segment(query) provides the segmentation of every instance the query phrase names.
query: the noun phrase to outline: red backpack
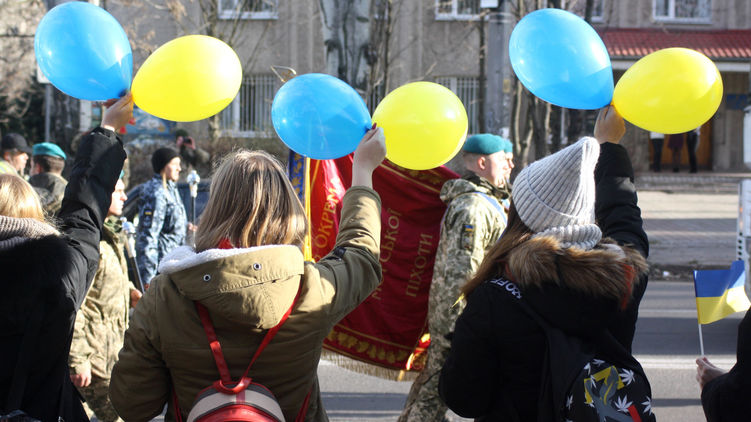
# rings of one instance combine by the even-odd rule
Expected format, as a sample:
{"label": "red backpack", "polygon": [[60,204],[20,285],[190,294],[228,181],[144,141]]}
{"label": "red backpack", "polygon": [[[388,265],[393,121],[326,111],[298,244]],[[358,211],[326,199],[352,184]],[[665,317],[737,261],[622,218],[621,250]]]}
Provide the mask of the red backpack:
{"label": "red backpack", "polygon": [[[238,382],[232,381],[228,368],[207,309],[200,303],[194,302],[198,312],[211,349],[218,370],[221,378],[208,387],[198,393],[188,416],[187,422],[251,421],[264,422],[285,422],[280,405],[270,390],[261,384],[252,381],[248,375],[250,368],[289,316],[300,294],[302,283],[288,311],[283,315],[279,323],[268,331],[253,357],[246,370]],[[304,421],[310,395],[309,392],[295,421]],[[173,389],[173,399],[177,422],[183,422],[176,395]]]}

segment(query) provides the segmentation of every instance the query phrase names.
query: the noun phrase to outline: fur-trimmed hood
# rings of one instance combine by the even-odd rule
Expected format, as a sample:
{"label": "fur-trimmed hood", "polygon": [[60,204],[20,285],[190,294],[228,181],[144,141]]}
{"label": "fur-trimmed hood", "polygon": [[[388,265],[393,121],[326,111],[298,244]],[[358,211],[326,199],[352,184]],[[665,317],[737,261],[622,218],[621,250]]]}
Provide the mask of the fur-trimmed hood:
{"label": "fur-trimmed hood", "polygon": [[607,238],[590,250],[575,248],[562,248],[554,237],[541,237],[530,239],[514,248],[509,254],[506,272],[524,293],[525,300],[552,324],[570,332],[578,332],[585,335],[598,327],[605,326],[613,316],[626,307],[630,300],[635,286],[640,283],[648,269],[647,263],[641,254],[629,247],[622,247]]}
{"label": "fur-trimmed hood", "polygon": [[221,249],[211,249],[198,253],[188,246],[178,247],[167,255],[160,264],[159,269],[160,274],[153,281],[159,290],[168,277],[182,295],[192,301],[199,301],[215,315],[232,321],[242,327],[268,329],[276,325],[290,305],[300,284],[301,278],[304,272],[304,261],[302,253],[298,247],[290,245],[267,245],[249,248]]}

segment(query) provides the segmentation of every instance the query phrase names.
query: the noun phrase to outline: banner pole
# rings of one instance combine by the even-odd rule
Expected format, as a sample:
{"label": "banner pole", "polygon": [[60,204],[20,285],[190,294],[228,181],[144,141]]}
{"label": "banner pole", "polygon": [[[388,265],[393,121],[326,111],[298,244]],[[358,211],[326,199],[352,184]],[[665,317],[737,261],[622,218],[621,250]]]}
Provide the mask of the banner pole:
{"label": "banner pole", "polygon": [[700,323],[698,323],[699,338],[700,346],[700,356],[705,356],[704,349],[703,339],[702,332],[702,324]]}

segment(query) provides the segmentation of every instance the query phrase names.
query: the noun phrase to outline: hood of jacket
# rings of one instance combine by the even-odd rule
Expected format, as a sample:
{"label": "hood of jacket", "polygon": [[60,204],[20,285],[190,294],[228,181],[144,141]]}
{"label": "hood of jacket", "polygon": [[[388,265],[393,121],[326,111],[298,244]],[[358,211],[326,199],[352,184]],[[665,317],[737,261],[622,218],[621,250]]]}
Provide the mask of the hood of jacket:
{"label": "hood of jacket", "polygon": [[175,285],[179,293],[187,299],[200,302],[210,310],[213,318],[223,318],[241,327],[264,329],[269,329],[278,323],[283,315],[289,308],[298,290],[304,271],[304,261],[302,252],[296,246],[286,245],[270,245],[261,247],[226,249],[211,249],[198,253],[188,246],[181,246],[165,256],[159,267],[160,276],[155,279],[160,284],[162,277],[168,277]]}
{"label": "hood of jacket", "polygon": [[460,195],[469,193],[480,192],[497,198],[499,201],[509,196],[505,189],[496,187],[487,180],[479,176],[473,174],[462,178],[447,180],[442,187],[440,194],[440,199],[447,204]]}
{"label": "hood of jacket", "polygon": [[611,320],[629,304],[634,288],[648,268],[646,261],[638,252],[628,247],[621,247],[611,240],[603,240],[594,249],[563,248],[554,237],[540,237],[530,239],[515,247],[508,255],[506,272],[524,293],[524,299],[552,325],[571,333],[587,336],[608,325]]}

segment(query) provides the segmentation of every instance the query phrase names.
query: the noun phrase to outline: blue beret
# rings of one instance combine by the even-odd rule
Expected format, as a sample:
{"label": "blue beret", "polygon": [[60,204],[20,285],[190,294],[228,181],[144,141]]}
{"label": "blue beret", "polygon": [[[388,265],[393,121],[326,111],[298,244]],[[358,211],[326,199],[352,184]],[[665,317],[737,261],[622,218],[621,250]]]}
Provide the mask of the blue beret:
{"label": "blue beret", "polygon": [[502,151],[507,152],[511,152],[511,143],[507,140],[497,135],[490,134],[484,133],[486,134],[476,134],[468,137],[461,149],[466,152],[487,155]]}
{"label": "blue beret", "polygon": [[33,146],[32,156],[37,156],[42,155],[58,157],[64,160],[68,158],[67,157],[63,150],[56,144],[48,142],[41,142],[43,143],[38,143]]}
{"label": "blue beret", "polygon": [[503,151],[507,153],[513,153],[513,145],[510,140],[504,138],[500,138],[503,140]]}

